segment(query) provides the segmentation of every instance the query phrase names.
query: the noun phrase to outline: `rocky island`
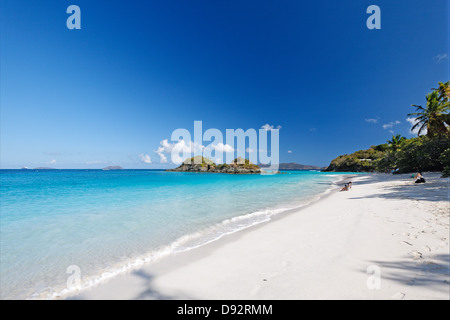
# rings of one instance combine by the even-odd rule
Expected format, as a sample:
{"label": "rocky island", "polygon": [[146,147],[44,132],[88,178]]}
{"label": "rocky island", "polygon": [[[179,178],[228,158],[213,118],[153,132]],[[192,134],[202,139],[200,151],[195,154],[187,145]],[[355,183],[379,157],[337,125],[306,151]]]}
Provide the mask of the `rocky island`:
{"label": "rocky island", "polygon": [[185,160],[178,168],[172,169],[166,171],[179,172],[202,172],[217,173],[240,174],[258,174],[262,172],[259,166],[252,163],[247,159],[244,159],[239,157],[235,159],[229,164],[216,164],[211,160],[207,158],[201,156],[197,156]]}
{"label": "rocky island", "polygon": [[118,166],[109,166],[101,169],[104,171],[119,170],[125,170],[122,167]]}

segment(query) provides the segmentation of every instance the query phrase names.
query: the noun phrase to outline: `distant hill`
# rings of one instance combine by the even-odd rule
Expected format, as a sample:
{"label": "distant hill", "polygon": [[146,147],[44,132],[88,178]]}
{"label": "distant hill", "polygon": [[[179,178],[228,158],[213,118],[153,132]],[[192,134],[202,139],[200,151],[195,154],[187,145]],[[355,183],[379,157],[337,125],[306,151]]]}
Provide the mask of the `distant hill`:
{"label": "distant hill", "polygon": [[[33,170],[57,170],[59,169],[48,167],[35,167],[37,168],[33,168]],[[29,168],[23,168],[21,169],[25,169],[25,170]]]}
{"label": "distant hill", "polygon": [[372,172],[377,171],[379,165],[383,163],[383,158],[390,154],[388,144],[381,144],[383,145],[373,146],[369,149],[365,150],[360,150],[350,154],[341,155],[331,161],[330,164],[324,171],[331,172]]}
{"label": "distant hill", "polygon": [[[305,165],[294,163],[280,163],[279,166],[279,170],[318,170],[322,169],[321,167],[309,165]],[[262,164],[258,165],[262,168],[266,168],[271,166],[268,165],[265,165]]]}
{"label": "distant hill", "polygon": [[108,166],[104,168],[101,169],[105,171],[116,170],[123,170],[125,169],[119,166]]}

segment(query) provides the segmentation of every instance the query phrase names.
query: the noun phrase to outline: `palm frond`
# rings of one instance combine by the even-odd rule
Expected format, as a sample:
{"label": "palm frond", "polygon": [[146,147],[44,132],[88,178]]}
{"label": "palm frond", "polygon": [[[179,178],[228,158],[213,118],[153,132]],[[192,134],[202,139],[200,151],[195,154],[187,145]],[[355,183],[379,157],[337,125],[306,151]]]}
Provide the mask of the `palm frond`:
{"label": "palm frond", "polygon": [[413,130],[421,124],[420,122],[416,122],[411,129],[412,130]]}
{"label": "palm frond", "polygon": [[424,129],[425,128],[427,128],[427,124],[425,123],[419,128],[418,135],[419,137],[421,133]]}

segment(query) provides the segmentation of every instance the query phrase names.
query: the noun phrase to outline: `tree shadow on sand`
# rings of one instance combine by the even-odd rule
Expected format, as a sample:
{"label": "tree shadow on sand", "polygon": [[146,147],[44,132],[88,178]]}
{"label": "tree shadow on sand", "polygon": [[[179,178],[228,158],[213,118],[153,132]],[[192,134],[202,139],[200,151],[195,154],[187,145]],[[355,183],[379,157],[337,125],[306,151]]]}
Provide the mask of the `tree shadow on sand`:
{"label": "tree shadow on sand", "polygon": [[[129,298],[126,293],[123,297],[119,294],[118,296],[112,296],[104,297],[103,294],[99,297],[93,298],[102,300],[105,299],[119,299],[142,300],[166,300],[189,299],[194,299],[178,291],[176,295],[170,295],[166,293],[161,292],[161,290],[156,289],[153,283],[155,276],[149,273],[144,270],[137,270],[130,273],[144,281],[138,285],[143,288],[142,291],[135,296]],[[81,293],[75,296],[67,298],[69,300],[79,300],[92,299],[88,292],[87,294]]]}
{"label": "tree shadow on sand", "polygon": [[[410,184],[406,184],[393,186],[386,186],[379,192],[375,194],[371,195],[367,195],[363,197],[354,197],[350,199],[354,199],[381,198],[390,199],[408,199],[424,201],[444,201],[448,197],[449,187],[448,183],[443,182],[438,184],[434,183],[426,183],[418,184],[411,182]],[[359,181],[358,184],[362,184]]]}
{"label": "tree shadow on sand", "polygon": [[155,289],[153,283],[152,283],[155,277],[151,274],[142,270],[137,270],[132,273],[146,281],[145,286],[146,289],[133,298],[133,300],[177,300],[182,299],[193,300],[194,298],[187,295],[178,291],[176,295],[170,295],[161,292]]}
{"label": "tree shadow on sand", "polygon": [[172,300],[176,298],[171,296],[164,294],[153,288],[152,282],[153,282],[154,277],[152,274],[148,273],[143,270],[137,270],[133,272],[133,274],[145,280],[145,287],[146,289],[140,293],[140,294],[133,298],[133,300]]}
{"label": "tree shadow on sand", "polygon": [[405,285],[412,286],[417,286],[431,289],[437,292],[447,294],[450,298],[450,284],[449,280],[450,272],[450,254],[441,254],[435,256],[431,259],[416,260],[406,259],[392,262],[380,261],[371,261],[372,264],[380,267],[382,271],[381,277],[382,281],[386,279]]}

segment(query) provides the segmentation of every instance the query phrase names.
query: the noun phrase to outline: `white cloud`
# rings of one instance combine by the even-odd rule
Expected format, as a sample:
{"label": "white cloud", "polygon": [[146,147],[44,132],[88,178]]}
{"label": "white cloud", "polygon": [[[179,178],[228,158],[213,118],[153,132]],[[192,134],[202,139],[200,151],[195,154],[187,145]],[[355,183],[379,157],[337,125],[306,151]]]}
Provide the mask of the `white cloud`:
{"label": "white cloud", "polygon": [[389,130],[390,133],[393,134],[394,134],[394,131],[393,130]]}
{"label": "white cloud", "polygon": [[437,55],[433,58],[438,64],[447,59],[448,55],[445,53],[443,54],[439,54]]}
{"label": "white cloud", "polygon": [[226,144],[224,144],[220,142],[221,143],[215,144],[217,145],[212,145],[212,148],[217,152],[223,152],[227,153],[234,152],[234,150],[230,145]]}
{"label": "white cloud", "polygon": [[160,158],[160,162],[163,163],[167,163],[168,161],[166,155],[163,153],[171,153],[175,145],[174,143],[170,143],[169,144],[168,139],[165,139],[160,142],[160,146],[158,148],[155,152],[157,153]]}
{"label": "white cloud", "polygon": [[204,146],[194,142],[190,141],[187,143],[183,140],[179,140],[177,143],[173,144],[172,152],[182,153],[181,152],[187,153],[191,153],[202,152],[204,148]]}
{"label": "white cloud", "polygon": [[385,124],[381,127],[383,127],[383,129],[391,129],[396,125],[401,123],[401,122],[397,120],[395,121],[387,123],[389,124]]}
{"label": "white cloud", "polygon": [[369,118],[364,120],[369,123],[375,124],[379,121],[378,120],[373,118]]}
{"label": "white cloud", "polygon": [[314,128],[310,128],[309,130],[310,132],[314,132],[318,129]]}
{"label": "white cloud", "polygon": [[[410,123],[411,127],[412,128],[417,122],[415,118],[406,118],[406,121]],[[415,135],[416,135],[417,137],[420,126],[420,125],[413,130],[410,129],[409,132],[410,134]],[[427,129],[426,127],[421,131],[421,135],[426,135],[427,133]]]}
{"label": "white cloud", "polygon": [[292,153],[292,150],[288,150],[288,153]]}
{"label": "white cloud", "polygon": [[[184,140],[180,140],[175,143],[171,143],[167,140],[169,139],[165,139],[160,142],[160,146],[154,151],[159,157],[160,163],[165,163],[169,162],[168,157],[172,163],[179,163],[183,161],[187,158],[192,156],[196,154],[205,154],[214,150],[215,153],[228,153],[239,152],[239,149],[234,149],[231,145],[220,142],[215,144],[211,144],[206,147],[197,143],[191,141],[185,142]],[[255,152],[257,151],[248,147],[245,151],[248,153]],[[268,130],[273,130],[273,126],[268,125]],[[144,155],[140,155],[142,161]],[[184,157],[181,157],[183,153]]]}
{"label": "white cloud", "polygon": [[168,161],[166,156],[162,153],[158,153],[158,154],[160,158],[160,162],[163,163],[167,163]]}
{"label": "white cloud", "polygon": [[167,139],[165,139],[160,142],[160,146],[158,148],[155,152],[157,153],[160,158],[160,162],[163,163],[168,163],[167,158],[164,154],[164,152],[169,153],[170,153],[173,147],[172,144],[169,144]]}
{"label": "white cloud", "polygon": [[54,159],[52,159],[52,160],[48,162],[48,164],[52,164],[52,165],[57,163],[58,162]]}
{"label": "white cloud", "polygon": [[141,154],[139,156],[142,162],[149,164],[152,163],[151,157],[149,155]]}
{"label": "white cloud", "polygon": [[[275,129],[274,125],[269,125],[268,123],[264,125],[260,128],[265,130],[268,131],[274,130],[274,127]],[[275,128],[279,130],[283,127],[280,125],[279,125]]]}
{"label": "white cloud", "polygon": [[[173,153],[178,154],[184,153],[185,154],[190,155],[201,152],[206,148],[204,146],[194,142],[190,141],[187,144],[184,140],[180,140],[175,143],[169,143],[167,138],[160,142],[160,146],[158,148],[155,152],[160,158],[160,163],[166,163],[168,162],[167,158],[165,154]],[[229,145],[223,145],[222,143],[222,147],[226,149],[231,148]],[[221,147],[216,147],[219,148]]]}

